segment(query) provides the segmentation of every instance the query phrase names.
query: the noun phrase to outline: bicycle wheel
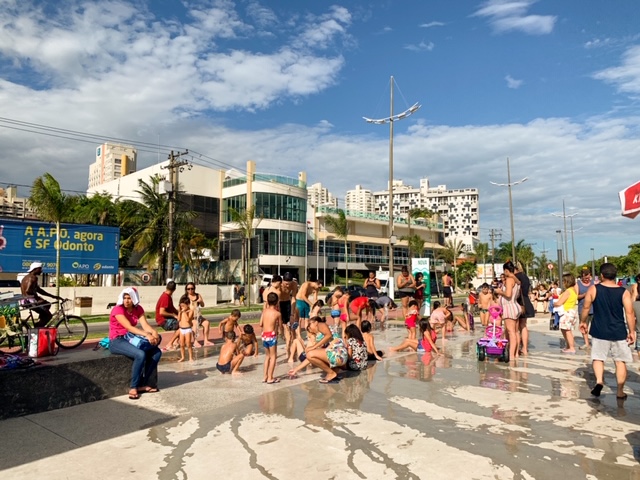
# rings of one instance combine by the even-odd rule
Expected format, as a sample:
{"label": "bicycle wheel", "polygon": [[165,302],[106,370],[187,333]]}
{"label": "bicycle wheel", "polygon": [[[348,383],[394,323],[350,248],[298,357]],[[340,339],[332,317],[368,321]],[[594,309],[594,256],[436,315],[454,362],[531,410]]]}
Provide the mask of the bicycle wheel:
{"label": "bicycle wheel", "polygon": [[56,343],[62,348],[68,349],[75,348],[82,344],[86,338],[88,333],[88,327],[84,319],[78,316],[72,315],[66,315],[56,323],[57,333]]}

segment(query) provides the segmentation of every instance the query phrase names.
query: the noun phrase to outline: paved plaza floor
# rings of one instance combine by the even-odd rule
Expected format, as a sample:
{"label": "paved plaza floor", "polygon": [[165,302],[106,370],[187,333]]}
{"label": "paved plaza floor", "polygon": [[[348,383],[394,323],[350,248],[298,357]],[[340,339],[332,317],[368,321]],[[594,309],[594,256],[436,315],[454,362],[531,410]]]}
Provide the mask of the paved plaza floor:
{"label": "paved plaza floor", "polygon": [[[457,333],[445,343],[443,356],[396,353],[358,375],[347,374],[338,384],[319,385],[319,371],[310,370],[294,380],[286,379],[288,366],[281,346],[277,373],[283,378],[278,385],[261,384],[263,355],[245,360],[242,376],[221,375],[215,368],[216,357],[203,357],[202,349],[194,365],[180,364],[167,357],[161,364],[159,393],[142,395],[141,400],[131,401],[126,396],[0,422],[3,446],[0,450],[0,470],[6,479],[46,478],[51,479],[205,479],[221,476],[243,479],[550,479],[640,479],[640,379],[637,362],[630,367],[627,401],[616,401],[612,362],[607,364],[606,385],[599,400],[589,394],[593,379],[587,352],[568,355],[560,353],[560,332],[549,331],[544,318],[532,321],[530,355],[509,366],[492,359],[478,363],[474,349],[479,334]],[[376,341],[384,350],[403,339],[406,331],[398,326],[376,333]]]}

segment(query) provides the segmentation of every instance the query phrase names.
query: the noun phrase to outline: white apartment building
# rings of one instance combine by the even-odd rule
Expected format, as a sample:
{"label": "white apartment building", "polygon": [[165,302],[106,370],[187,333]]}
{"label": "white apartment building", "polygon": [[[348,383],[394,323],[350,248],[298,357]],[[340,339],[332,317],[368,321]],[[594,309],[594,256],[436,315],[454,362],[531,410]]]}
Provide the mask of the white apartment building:
{"label": "white apartment building", "polygon": [[94,163],[90,165],[88,185],[89,189],[117,179],[134,172],[137,170],[137,152],[135,148],[123,145],[107,143],[96,147],[96,159]]}
{"label": "white apartment building", "polygon": [[329,192],[327,188],[323,187],[321,183],[316,183],[312,185],[307,187],[307,200],[310,206],[316,207],[322,205],[327,205],[337,207],[338,205],[337,199]]}
{"label": "white apartment building", "polygon": [[[430,188],[428,178],[421,178],[419,188],[406,185],[400,180],[393,180],[393,189],[394,217],[404,218],[409,210],[416,208],[425,208],[439,214],[444,224],[444,239],[454,239],[462,241],[464,251],[469,252],[474,250],[476,245],[479,241],[479,193],[477,188],[454,189],[448,190],[445,184]],[[389,213],[389,190],[374,193],[375,212],[384,215]]]}
{"label": "white apartment building", "polygon": [[356,185],[356,189],[347,191],[345,199],[345,209],[351,211],[357,211],[367,213],[375,213],[374,197],[372,191],[367,189],[363,189],[361,185]]}
{"label": "white apartment building", "polygon": [[30,207],[26,198],[18,197],[17,194],[17,187],[13,186],[10,186],[5,189],[0,188],[0,217],[19,219],[36,219],[37,217],[34,210]]}

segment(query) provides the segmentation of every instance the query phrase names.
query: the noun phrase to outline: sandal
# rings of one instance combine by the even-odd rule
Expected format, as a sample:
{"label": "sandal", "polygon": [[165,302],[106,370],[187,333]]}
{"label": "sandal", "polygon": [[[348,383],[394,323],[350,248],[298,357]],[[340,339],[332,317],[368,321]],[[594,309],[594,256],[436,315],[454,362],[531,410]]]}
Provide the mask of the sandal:
{"label": "sandal", "polygon": [[159,389],[156,387],[145,386],[145,387],[138,388],[137,391],[139,393],[155,393],[159,392]]}
{"label": "sandal", "polygon": [[140,396],[137,390],[131,389],[128,396],[130,400],[136,400],[140,398]]}

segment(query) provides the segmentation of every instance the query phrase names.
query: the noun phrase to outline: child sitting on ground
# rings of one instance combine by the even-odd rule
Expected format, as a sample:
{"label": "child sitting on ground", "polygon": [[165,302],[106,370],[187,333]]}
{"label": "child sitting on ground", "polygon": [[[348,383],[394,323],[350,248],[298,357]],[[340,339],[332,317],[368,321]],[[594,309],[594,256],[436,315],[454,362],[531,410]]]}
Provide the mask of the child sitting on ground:
{"label": "child sitting on ground", "polygon": [[235,332],[237,327],[239,335],[242,333],[239,326],[238,322],[241,316],[241,310],[235,309],[231,311],[230,316],[226,318],[220,322],[219,327],[220,333]]}
{"label": "child sitting on ground", "polygon": [[420,352],[429,352],[433,351],[437,354],[439,354],[439,350],[437,348],[435,343],[437,338],[437,334],[427,318],[422,318],[419,323],[419,326],[421,334],[421,340],[407,338],[399,345],[395,347],[391,347],[390,351],[396,352],[408,349]]}
{"label": "child sitting on ground", "polygon": [[243,332],[237,342],[238,352],[242,353],[246,357],[253,355],[254,357],[258,357],[258,344],[256,336],[254,332],[253,326],[248,324],[243,326]]}
{"label": "child sitting on ground", "polygon": [[183,362],[185,359],[185,349],[188,349],[189,361],[193,363],[193,316],[194,312],[190,307],[190,299],[185,295],[179,299],[179,308],[178,319],[180,334],[179,340],[181,356],[178,362]]}
{"label": "child sitting on ground", "polygon": [[381,350],[376,350],[373,334],[371,333],[372,325],[368,320],[363,320],[361,327],[362,333],[367,349],[368,356],[367,359],[369,361],[374,361],[376,360],[381,361],[384,354]]}
{"label": "child sitting on ground", "polygon": [[360,330],[356,325],[352,324],[345,327],[345,335],[348,354],[347,369],[354,371],[361,371],[366,369],[368,365],[367,354],[367,348]]}
{"label": "child sitting on ground", "polygon": [[221,348],[219,358],[216,367],[222,374],[230,373],[233,374],[239,374],[238,370],[244,358],[243,353],[237,353],[237,347],[235,342],[236,338],[236,335],[234,331],[229,331],[224,334],[225,342]]}

